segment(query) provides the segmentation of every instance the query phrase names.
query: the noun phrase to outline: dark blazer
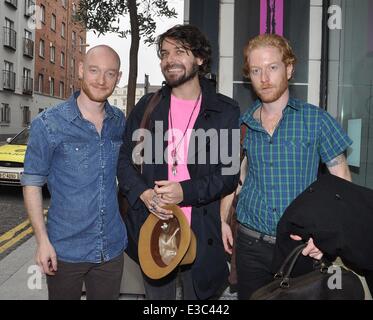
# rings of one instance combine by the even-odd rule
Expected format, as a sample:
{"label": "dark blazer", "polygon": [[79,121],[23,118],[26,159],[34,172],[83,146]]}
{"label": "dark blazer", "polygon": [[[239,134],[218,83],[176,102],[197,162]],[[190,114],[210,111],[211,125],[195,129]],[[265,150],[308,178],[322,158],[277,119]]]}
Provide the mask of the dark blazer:
{"label": "dark blazer", "polygon": [[[354,184],[330,174],[322,176],[295,199],[286,210],[279,222],[277,229],[277,239],[273,262],[273,271],[277,271],[282,262],[289,252],[296,246],[297,242],[290,239],[289,234],[296,234],[307,240],[312,237],[317,247],[332,260],[337,256],[341,257],[345,264],[360,273],[364,274],[368,271],[373,271],[373,257],[371,253],[373,245],[373,190]],[[296,275],[312,270],[312,259],[308,257],[302,257],[296,267]]]}
{"label": "dark blazer", "polygon": [[[192,223],[191,227],[197,237],[197,252],[196,259],[192,266],[192,276],[197,296],[201,299],[205,299],[213,295],[222,285],[227,278],[228,272],[226,257],[222,242],[220,216],[220,198],[234,191],[237,186],[239,177],[239,160],[235,162],[238,166],[235,174],[227,175],[222,175],[222,167],[231,167],[231,163],[223,165],[220,159],[217,164],[210,161],[209,152],[212,145],[219,146],[220,140],[219,136],[215,135],[207,138],[205,143],[201,144],[196,143],[197,148],[188,151],[188,168],[191,180],[181,182],[184,198],[181,206],[192,206]],[[159,140],[163,141],[164,134],[168,129],[168,119],[171,90],[167,85],[161,89],[161,100],[150,116],[150,128],[152,136],[152,164],[143,164],[143,174],[139,172],[133,164],[132,159],[132,151],[136,144],[132,139],[133,131],[139,128],[149,96],[145,96],[140,100],[131,113],[127,121],[118,163],[118,174],[119,188],[128,200],[130,206],[125,219],[128,232],[129,243],[127,252],[134,260],[138,262],[137,249],[139,230],[149,213],[139,197],[145,190],[154,187],[154,181],[161,180],[168,180],[168,165],[163,161],[158,161],[157,157],[163,157],[167,142],[159,144]],[[194,129],[223,129],[228,129],[229,137],[227,144],[230,154],[232,149],[232,129],[238,129],[240,111],[238,105],[234,100],[215,92],[215,88],[207,79],[201,79],[202,99],[200,111],[195,123]],[[206,150],[207,164],[198,164],[198,151]],[[156,146],[154,136],[160,137]],[[190,141],[194,140],[196,136],[192,135]],[[237,138],[239,148],[239,134]],[[239,151],[235,156],[239,157]],[[163,128],[158,125],[162,124]]]}

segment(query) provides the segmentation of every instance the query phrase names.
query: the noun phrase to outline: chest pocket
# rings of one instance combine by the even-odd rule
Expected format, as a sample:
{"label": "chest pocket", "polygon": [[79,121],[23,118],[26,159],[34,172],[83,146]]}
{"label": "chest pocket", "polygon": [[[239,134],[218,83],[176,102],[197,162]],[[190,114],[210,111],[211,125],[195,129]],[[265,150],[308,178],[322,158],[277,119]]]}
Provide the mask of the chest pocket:
{"label": "chest pocket", "polygon": [[301,154],[306,153],[310,150],[311,146],[315,143],[313,141],[300,139],[293,139],[291,140],[286,140],[284,141],[284,145],[287,151],[289,152],[293,152],[300,155]]}
{"label": "chest pocket", "polygon": [[88,144],[82,143],[64,143],[63,145],[64,155],[66,167],[74,171],[79,171],[88,169],[89,148]]}

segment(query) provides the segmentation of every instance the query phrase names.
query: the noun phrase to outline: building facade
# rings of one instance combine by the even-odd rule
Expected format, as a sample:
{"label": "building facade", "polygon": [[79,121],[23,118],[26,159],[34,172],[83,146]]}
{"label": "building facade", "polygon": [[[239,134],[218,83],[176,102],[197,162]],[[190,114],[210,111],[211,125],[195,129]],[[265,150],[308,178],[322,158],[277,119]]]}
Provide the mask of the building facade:
{"label": "building facade", "polygon": [[28,125],[31,119],[34,70],[34,46],[35,32],[29,21],[30,16],[28,12],[29,1],[21,0],[0,0],[0,23],[1,27],[0,46],[0,114],[0,138],[14,135],[23,127]]}

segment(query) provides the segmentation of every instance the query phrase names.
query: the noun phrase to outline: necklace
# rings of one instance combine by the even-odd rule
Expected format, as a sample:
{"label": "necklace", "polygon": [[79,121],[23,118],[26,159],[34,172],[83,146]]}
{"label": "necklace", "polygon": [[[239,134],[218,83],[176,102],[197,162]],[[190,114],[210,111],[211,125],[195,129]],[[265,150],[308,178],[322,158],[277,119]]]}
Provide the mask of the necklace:
{"label": "necklace", "polygon": [[171,109],[170,107],[170,123],[171,127],[172,139],[173,148],[171,152],[172,162],[172,173],[175,177],[177,174],[177,164],[178,166],[177,157],[177,152],[181,143],[184,138],[189,127],[189,125],[195,110],[200,100],[201,96],[201,91],[198,96],[190,116],[186,127],[181,138],[175,147],[175,138],[173,134],[173,125]]}
{"label": "necklace", "polygon": [[[280,122],[282,118],[283,117],[280,117],[272,128],[270,128],[270,131],[268,132],[271,136],[273,134]],[[262,128],[264,128],[262,122],[262,110],[263,106],[261,106],[259,112],[259,116],[260,126],[261,124]]]}

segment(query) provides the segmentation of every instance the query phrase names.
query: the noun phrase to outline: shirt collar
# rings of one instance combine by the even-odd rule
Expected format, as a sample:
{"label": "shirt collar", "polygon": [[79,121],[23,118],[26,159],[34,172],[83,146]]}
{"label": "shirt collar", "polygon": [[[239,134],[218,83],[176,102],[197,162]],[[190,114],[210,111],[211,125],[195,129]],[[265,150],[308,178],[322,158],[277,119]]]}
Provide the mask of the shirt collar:
{"label": "shirt collar", "polygon": [[[247,125],[255,125],[257,122],[254,118],[253,116],[255,112],[262,104],[262,103],[259,99],[254,102],[254,103],[250,109],[243,115],[241,119],[241,123],[245,123]],[[299,100],[293,98],[289,98],[288,102],[284,110],[284,114],[286,110],[289,107],[297,111],[299,111],[301,106],[301,104]]]}
{"label": "shirt collar", "polygon": [[[72,94],[66,102],[64,110],[65,111],[64,113],[67,120],[71,122],[77,118],[83,119],[83,117],[81,113],[77,104],[77,98],[78,98],[80,94],[80,89]],[[114,111],[113,107],[109,104],[107,100],[106,99],[104,108],[105,110],[105,118],[111,118],[115,116],[119,117],[118,116]]]}

